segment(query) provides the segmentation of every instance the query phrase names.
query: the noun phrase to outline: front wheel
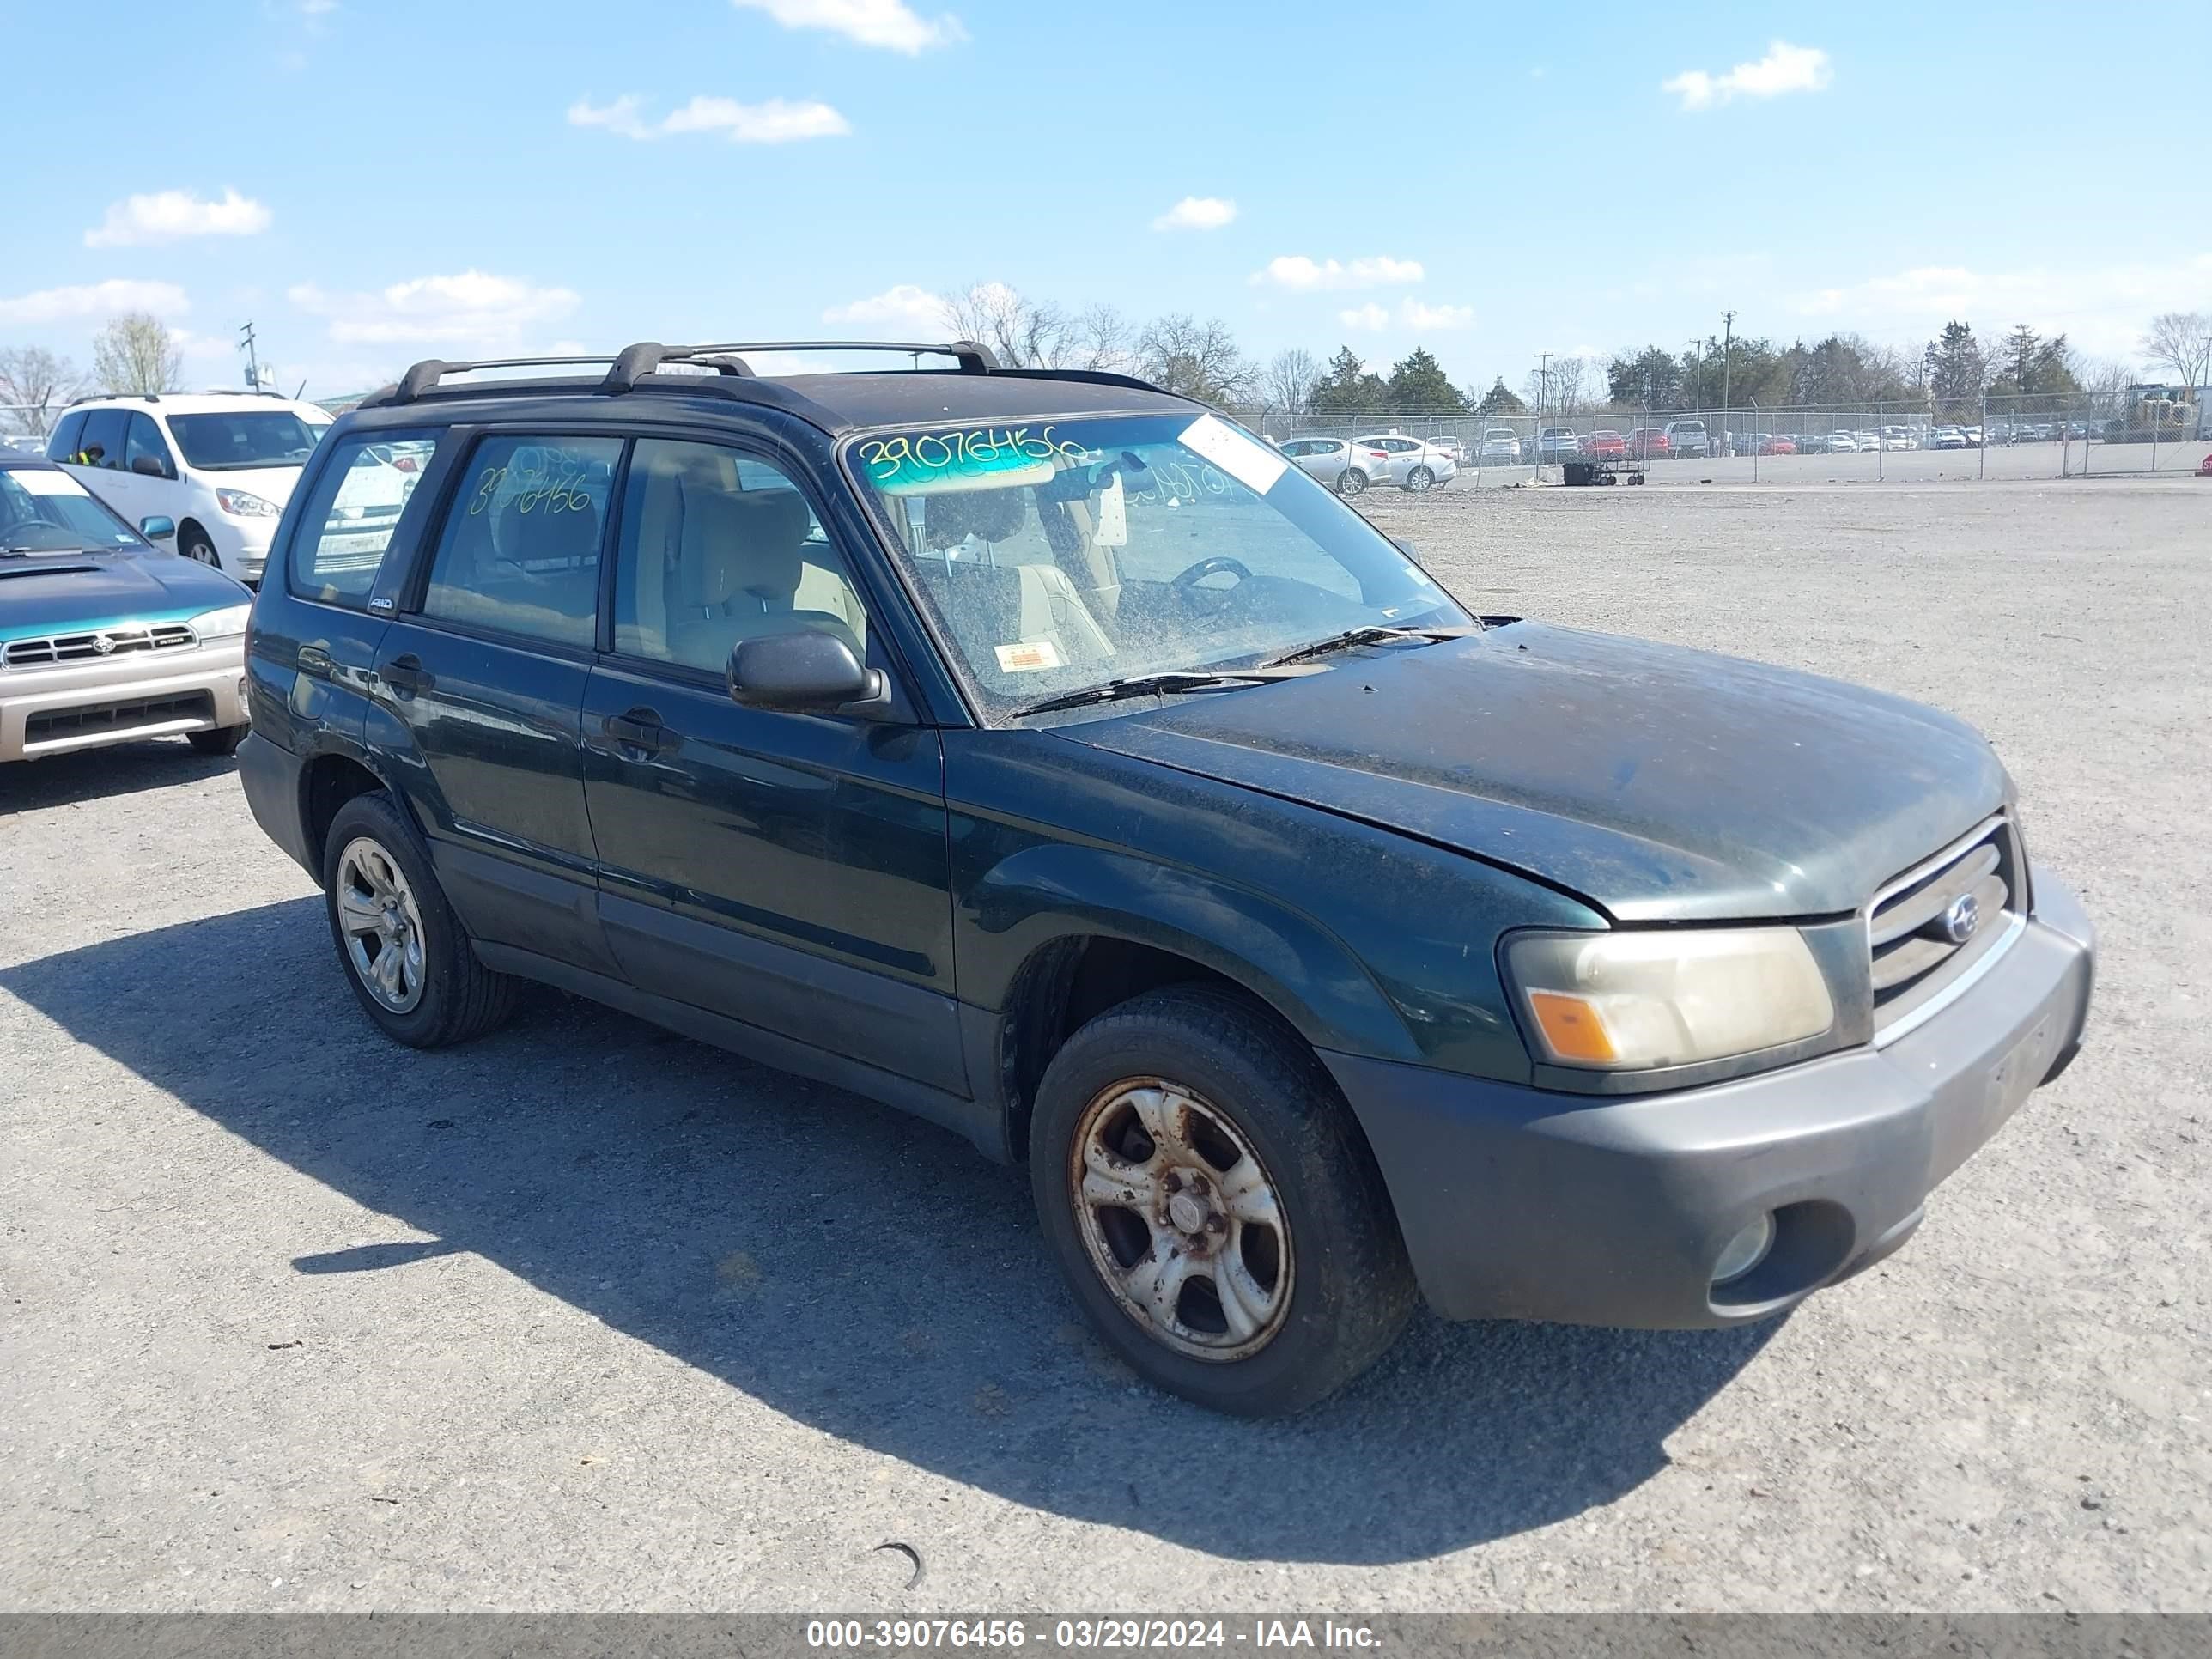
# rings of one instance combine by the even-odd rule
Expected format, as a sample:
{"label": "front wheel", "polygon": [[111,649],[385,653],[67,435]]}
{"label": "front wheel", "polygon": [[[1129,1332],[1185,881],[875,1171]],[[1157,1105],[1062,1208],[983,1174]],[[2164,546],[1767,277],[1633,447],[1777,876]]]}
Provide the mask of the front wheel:
{"label": "front wheel", "polygon": [[1367,487],[1368,481],[1364,474],[1357,468],[1347,468],[1338,481],[1338,489],[1340,495],[1347,498],[1357,496],[1364,492]]}
{"label": "front wheel", "polygon": [[1435,485],[1435,473],[1427,466],[1416,466],[1407,475],[1403,488],[1409,493],[1426,493]]}
{"label": "front wheel", "polygon": [[1109,1346],[1149,1382],[1213,1409],[1254,1416],[1288,1414],[1320,1401],[1364,1371],[1394,1341],[1414,1304],[1413,1281],[1378,1170],[1334,1084],[1296,1034],[1238,998],[1209,988],[1179,987],[1151,993],[1104,1012],[1079,1030],[1052,1060],[1039,1090],[1030,1131],[1030,1182],[1046,1240],[1070,1289]]}
{"label": "front wheel", "polygon": [[184,556],[209,566],[220,568],[220,562],[216,551],[205,532],[195,527],[187,532],[179,549]]}

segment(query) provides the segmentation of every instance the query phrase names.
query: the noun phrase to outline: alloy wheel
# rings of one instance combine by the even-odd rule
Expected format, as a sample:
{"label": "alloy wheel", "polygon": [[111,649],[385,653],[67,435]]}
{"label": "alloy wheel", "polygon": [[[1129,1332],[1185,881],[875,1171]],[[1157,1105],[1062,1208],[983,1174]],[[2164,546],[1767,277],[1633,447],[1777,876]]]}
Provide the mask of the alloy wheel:
{"label": "alloy wheel", "polygon": [[1189,1089],[1164,1078],[1124,1079],[1098,1093],[1086,1107],[1069,1150],[1067,1194],[1092,1265],[1118,1305],[1156,1340],[1176,1352],[1208,1361],[1232,1362],[1258,1352],[1276,1335],[1288,1310],[1293,1280],[1293,1255],[1286,1215],[1275,1185],[1249,1142],[1226,1115]]}
{"label": "alloy wheel", "polygon": [[336,908],[348,957],[362,986],[381,1007],[398,1015],[410,1012],[422,1000],[426,979],[422,927],[415,896],[395,858],[374,839],[362,836],[348,843],[340,855],[336,882]]}

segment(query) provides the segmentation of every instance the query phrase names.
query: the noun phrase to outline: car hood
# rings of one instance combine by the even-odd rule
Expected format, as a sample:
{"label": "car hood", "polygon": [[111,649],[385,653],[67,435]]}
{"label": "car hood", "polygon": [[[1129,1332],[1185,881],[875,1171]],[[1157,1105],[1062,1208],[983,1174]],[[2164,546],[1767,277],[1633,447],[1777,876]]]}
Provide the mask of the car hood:
{"label": "car hood", "polygon": [[251,591],[211,568],[173,554],[151,551],[143,553],[38,554],[0,559],[0,641],[136,622],[186,618],[204,611],[252,601]]}
{"label": "car hood", "polygon": [[1822,678],[1642,641],[1520,622],[1468,640],[1336,656],[1327,672],[1235,691],[1187,695],[1148,713],[1055,727],[1067,739],[1203,775],[1422,838],[1521,872],[1573,893],[1623,921],[1826,916],[1856,910],[1883,882],[1964,833],[2007,800],[2008,777],[1986,741],[1965,724],[1925,706]]}

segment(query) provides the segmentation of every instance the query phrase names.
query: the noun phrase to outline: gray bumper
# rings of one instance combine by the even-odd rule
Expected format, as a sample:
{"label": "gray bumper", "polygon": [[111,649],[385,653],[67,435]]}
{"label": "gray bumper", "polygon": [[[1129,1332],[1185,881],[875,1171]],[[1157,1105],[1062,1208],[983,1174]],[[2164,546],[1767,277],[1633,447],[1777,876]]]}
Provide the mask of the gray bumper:
{"label": "gray bumper", "polygon": [[254,818],[264,833],[319,884],[323,877],[308,845],[304,813],[305,794],[302,781],[304,763],[300,757],[256,733],[249,732],[238,749],[236,761],[241,787]]}
{"label": "gray bumper", "polygon": [[[1375,1150],[1425,1298],[1445,1318],[1505,1317],[1640,1328],[1723,1327],[1769,1316],[1879,1260],[1911,1235],[1929,1193],[1998,1129],[2033,1088],[2057,1075],[2077,1049],[2092,994],[2093,927],[2072,896],[2039,871],[2034,920],[1987,974],[1936,1018],[1882,1049],[1863,1048],[1723,1085],[1668,1094],[1593,1098],[1490,1082],[1397,1063],[1323,1053]],[[1777,1241],[1765,1261],[1744,1279],[1715,1291],[1711,1270],[1725,1242],[1765,1211],[1777,1213]]]}

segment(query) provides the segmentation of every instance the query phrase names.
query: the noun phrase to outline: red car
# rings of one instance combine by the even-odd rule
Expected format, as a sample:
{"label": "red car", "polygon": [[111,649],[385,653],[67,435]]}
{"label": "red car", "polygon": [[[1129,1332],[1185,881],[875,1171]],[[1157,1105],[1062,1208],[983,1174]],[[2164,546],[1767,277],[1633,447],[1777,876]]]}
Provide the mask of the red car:
{"label": "red car", "polygon": [[1644,428],[1635,430],[1630,440],[1638,455],[1644,459],[1663,459],[1671,457],[1672,445],[1667,433],[1663,428]]}
{"label": "red car", "polygon": [[1628,441],[1618,430],[1601,429],[1591,433],[1583,444],[1584,453],[1601,459],[1622,459],[1628,454]]}
{"label": "red car", "polygon": [[1758,453],[1763,456],[1793,455],[1798,453],[1797,444],[1791,436],[1769,434],[1761,439]]}

